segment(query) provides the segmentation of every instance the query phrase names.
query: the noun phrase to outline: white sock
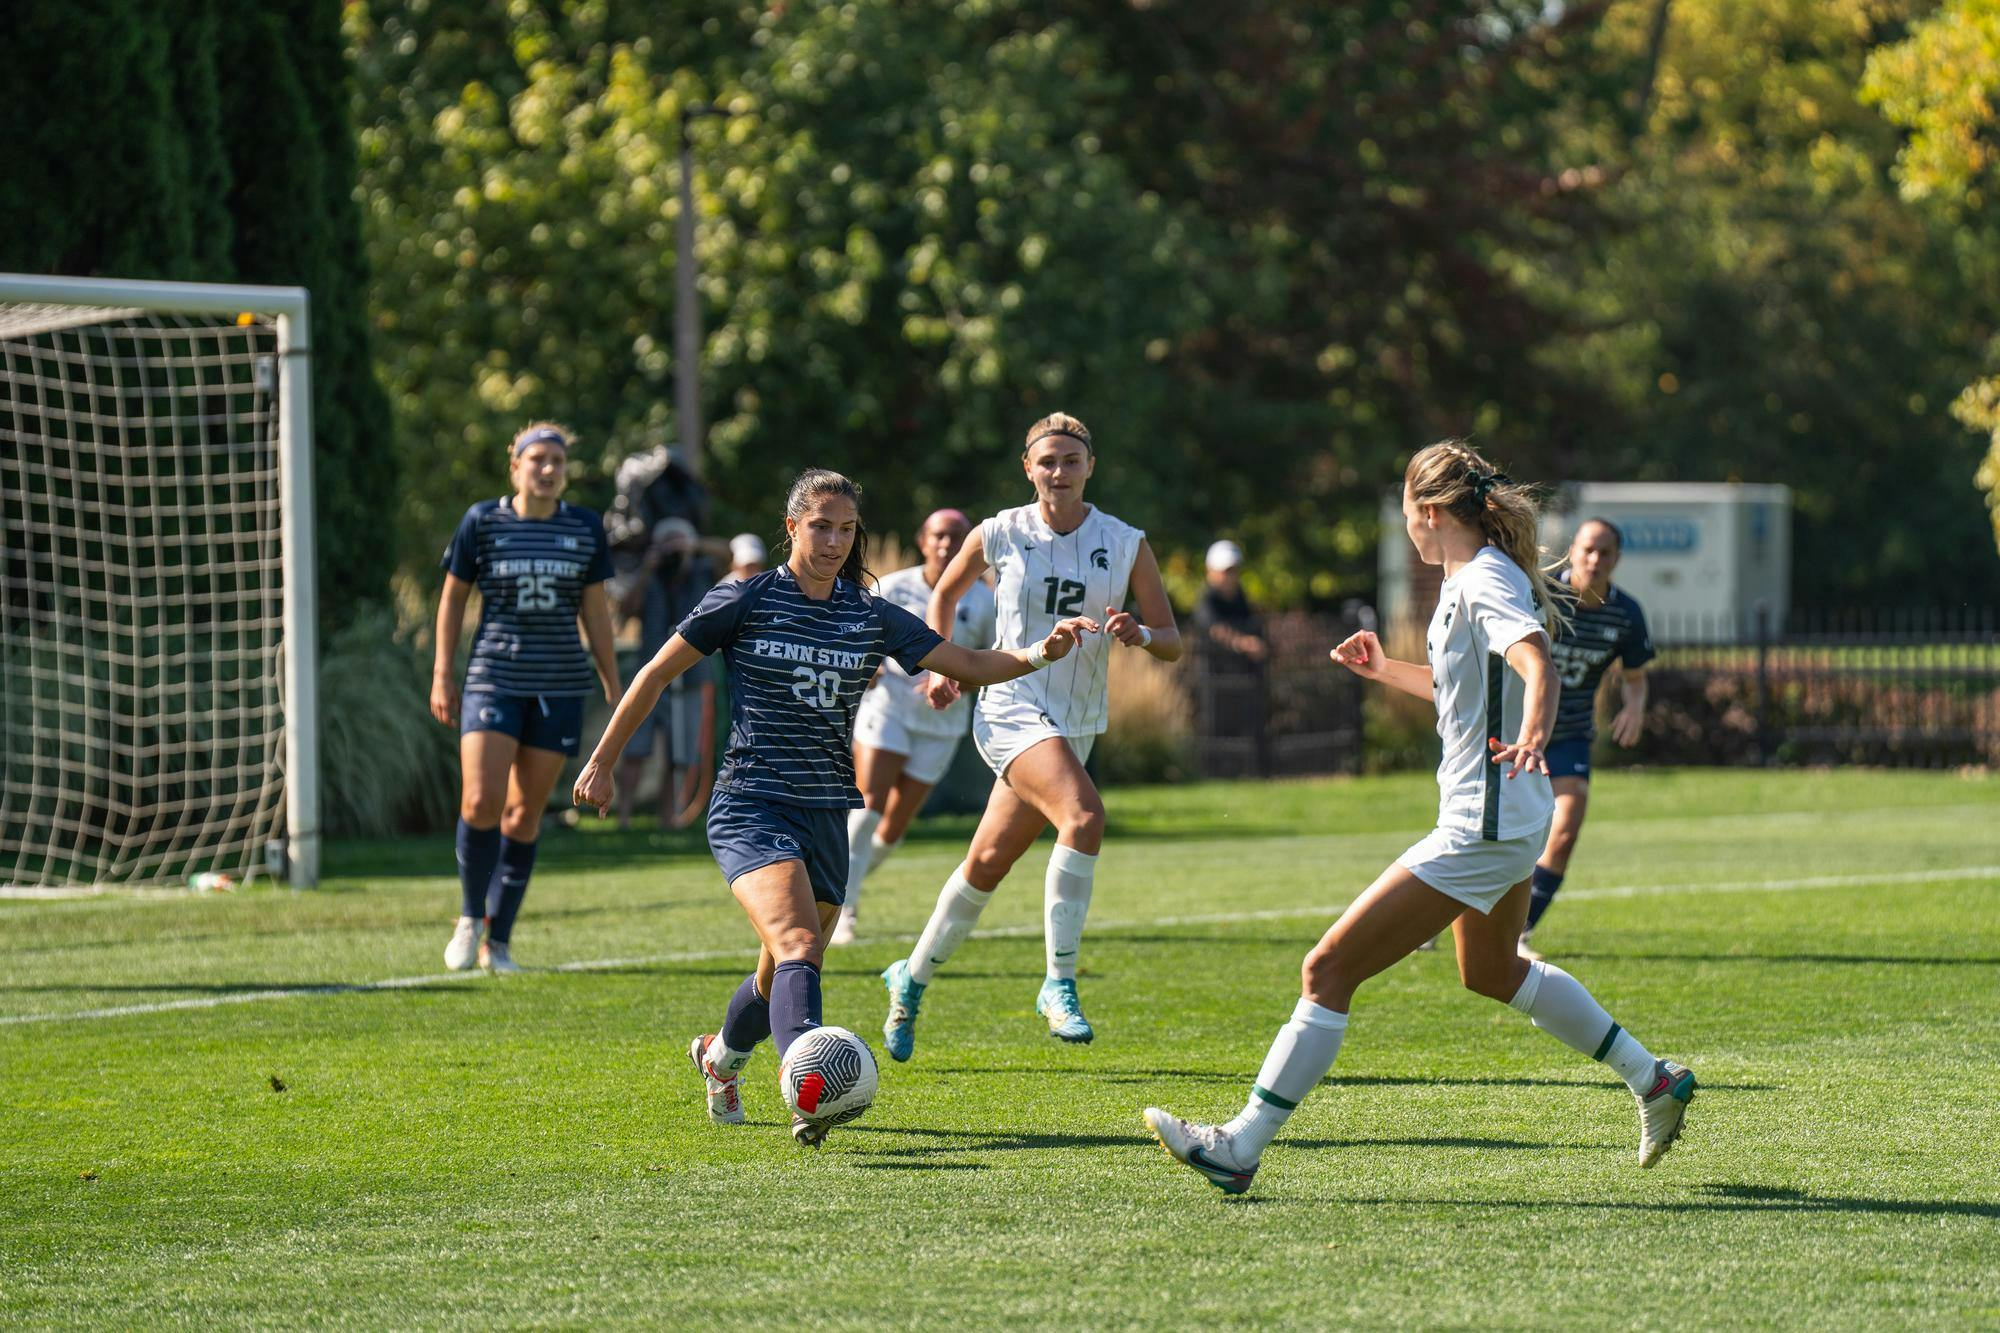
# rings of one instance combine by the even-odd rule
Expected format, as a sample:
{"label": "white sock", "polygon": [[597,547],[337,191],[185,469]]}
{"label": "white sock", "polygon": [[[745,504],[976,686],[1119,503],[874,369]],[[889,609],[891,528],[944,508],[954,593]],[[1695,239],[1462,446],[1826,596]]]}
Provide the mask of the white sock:
{"label": "white sock", "polygon": [[864,808],[851,811],[847,823],[850,853],[842,916],[852,921],[858,907],[858,900],[864,879],[872,867],[871,852],[873,834],[882,817],[880,812]]}
{"label": "white sock", "polygon": [[1093,887],[1094,870],[1098,857],[1058,843],[1052,851],[1046,872],[1044,914],[1047,975],[1052,978],[1075,979],[1078,953]]}
{"label": "white sock", "polygon": [[992,895],[974,888],[965,878],[962,865],[954,870],[941,891],[937,904],[908,960],[912,979],[921,984],[929,984],[936,968],[949,959],[966,936],[972,930]]}
{"label": "white sock", "polygon": [[1528,1015],[1534,1024],[1573,1049],[1606,1063],[1618,1073],[1636,1095],[1649,1091],[1654,1081],[1655,1059],[1638,1041],[1620,1027],[1575,978],[1557,966],[1544,962],[1531,963],[1528,975],[1509,1003],[1512,1007]]}
{"label": "white sock", "polygon": [[885,842],[878,835],[870,840],[870,857],[868,869],[871,873],[885,862],[900,844],[900,840]]}
{"label": "white sock", "polygon": [[725,1077],[739,1074],[753,1056],[753,1051],[735,1051],[729,1048],[719,1035],[714,1035],[705,1049],[704,1057],[716,1073]]}
{"label": "white sock", "polygon": [[1244,1110],[1223,1128],[1236,1140],[1238,1165],[1251,1166],[1304,1097],[1322,1080],[1333,1065],[1344,1035],[1349,1015],[1323,1007],[1308,998],[1299,999],[1290,1021],[1280,1029],[1260,1070]]}

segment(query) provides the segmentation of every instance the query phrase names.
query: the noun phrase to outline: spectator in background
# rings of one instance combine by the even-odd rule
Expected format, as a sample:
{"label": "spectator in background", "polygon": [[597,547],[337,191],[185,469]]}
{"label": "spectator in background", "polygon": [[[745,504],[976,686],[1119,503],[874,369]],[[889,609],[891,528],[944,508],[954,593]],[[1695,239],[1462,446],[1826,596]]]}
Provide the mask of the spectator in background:
{"label": "spectator in background", "polygon": [[1246,770],[1257,775],[1267,773],[1264,666],[1269,653],[1261,622],[1242,589],[1240,574],[1244,553],[1234,541],[1218,540],[1206,551],[1206,581],[1192,619],[1203,650],[1199,655],[1198,696],[1200,734],[1207,759],[1203,769],[1212,776],[1239,776]]}
{"label": "spectator in background", "polygon": [[763,572],[766,567],[767,553],[764,541],[753,533],[744,532],[737,535],[730,542],[731,567],[722,582],[743,581]]}
{"label": "spectator in background", "polygon": [[1206,582],[1193,618],[1198,631],[1212,643],[1248,663],[1261,665],[1268,655],[1268,646],[1261,634],[1261,623],[1242,589],[1240,574],[1243,558],[1242,550],[1234,541],[1218,540],[1209,547],[1206,556]]}
{"label": "spectator in background", "polygon": [[[664,745],[658,808],[661,827],[687,827],[703,805],[712,752],[715,686],[712,664],[704,658],[676,680],[625,748],[618,778],[620,828],[630,827],[631,809],[644,765],[652,754],[656,739]],[[618,578],[619,612],[640,621],[639,666],[651,659],[717,580],[693,524],[682,517],[664,517],[653,524],[643,555]]]}

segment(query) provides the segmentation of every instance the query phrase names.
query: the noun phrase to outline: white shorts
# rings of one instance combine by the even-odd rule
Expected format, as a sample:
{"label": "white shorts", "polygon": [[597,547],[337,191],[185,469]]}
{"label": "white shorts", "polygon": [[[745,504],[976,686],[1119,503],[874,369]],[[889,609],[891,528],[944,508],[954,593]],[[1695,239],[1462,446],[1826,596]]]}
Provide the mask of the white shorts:
{"label": "white shorts", "polygon": [[913,780],[931,785],[938,784],[949,768],[963,734],[943,735],[927,734],[909,727],[889,700],[886,687],[878,686],[865,694],[857,712],[854,734],[855,742],[870,748],[906,756],[903,773]]}
{"label": "white shorts", "polygon": [[1044,740],[1059,736],[1066,740],[1080,763],[1087,762],[1097,738],[1095,734],[1065,736],[1047,716],[1031,708],[1008,707],[1003,710],[989,711],[983,699],[974,711],[972,731],[975,746],[981,757],[998,777],[1004,778],[1007,767],[1023,752]]}
{"label": "white shorts", "polygon": [[1484,916],[1516,885],[1529,878],[1547,840],[1547,825],[1539,833],[1509,840],[1487,841],[1476,834],[1437,828],[1398,857],[1397,863],[1430,887],[1479,911]]}

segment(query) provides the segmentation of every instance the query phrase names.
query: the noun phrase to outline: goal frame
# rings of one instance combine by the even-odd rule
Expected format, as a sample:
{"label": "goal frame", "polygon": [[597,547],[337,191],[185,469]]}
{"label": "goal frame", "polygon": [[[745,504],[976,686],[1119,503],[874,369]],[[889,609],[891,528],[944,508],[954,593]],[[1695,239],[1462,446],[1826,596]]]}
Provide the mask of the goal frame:
{"label": "goal frame", "polygon": [[87,308],[140,309],[159,314],[262,315],[274,318],[278,364],[278,408],[282,625],[286,849],[289,882],[293,888],[313,887],[319,880],[321,835],[318,743],[316,595],[309,296],[303,287],[291,287],[0,274],[0,301],[60,304]]}

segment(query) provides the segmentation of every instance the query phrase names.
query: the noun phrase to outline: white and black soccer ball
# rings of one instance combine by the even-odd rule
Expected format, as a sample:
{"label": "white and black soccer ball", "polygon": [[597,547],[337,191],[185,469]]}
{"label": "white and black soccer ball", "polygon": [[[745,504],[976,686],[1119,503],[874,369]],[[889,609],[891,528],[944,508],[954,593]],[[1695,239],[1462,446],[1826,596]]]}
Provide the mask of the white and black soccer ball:
{"label": "white and black soccer ball", "polygon": [[878,1067],[870,1048],[860,1037],[843,1027],[827,1026],[810,1030],[790,1045],[780,1071],[781,1091],[790,1111],[816,1124],[835,1125],[850,1121],[864,1113],[873,1102],[878,1086]]}

